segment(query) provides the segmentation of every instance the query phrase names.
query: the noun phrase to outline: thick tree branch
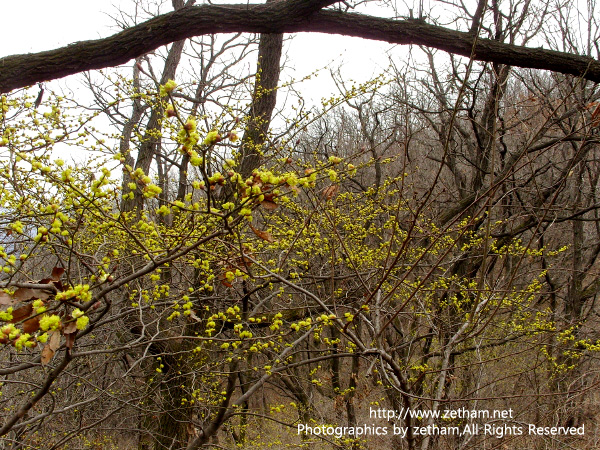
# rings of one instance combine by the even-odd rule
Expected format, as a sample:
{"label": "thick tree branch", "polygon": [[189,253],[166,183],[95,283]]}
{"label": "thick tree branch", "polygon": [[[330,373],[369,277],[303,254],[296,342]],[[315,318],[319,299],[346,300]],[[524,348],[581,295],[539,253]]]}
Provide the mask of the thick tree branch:
{"label": "thick tree branch", "polygon": [[318,11],[324,7],[336,2],[331,0],[289,0],[258,5],[205,5],[185,8],[163,15],[104,39],[79,42],[59,49],[32,54],[8,56],[0,59],[0,92],[7,92],[14,89],[88,70],[104,68],[126,63],[138,56],[175,41],[199,35],[235,32],[272,33],[316,32],[352,36],[398,44],[416,44],[435,48],[463,56],[474,54],[475,59],[522,67],[548,70],[582,77],[600,83],[600,62],[594,58],[539,48],[528,48],[480,38],[474,43],[474,35],[428,24],[420,20],[409,19],[399,21],[337,11]]}
{"label": "thick tree branch", "polygon": [[287,0],[285,1],[254,5],[243,4],[233,5],[213,5],[189,6],[157,17],[104,39],[77,42],[59,49],[32,54],[10,56],[0,59],[0,93],[8,92],[14,89],[34,84],[36,80],[44,81],[58,78],[88,70],[99,69],[123,64],[141,55],[173,42],[195,36],[228,32],[277,33],[286,32],[288,27],[299,27],[311,14],[339,0]]}

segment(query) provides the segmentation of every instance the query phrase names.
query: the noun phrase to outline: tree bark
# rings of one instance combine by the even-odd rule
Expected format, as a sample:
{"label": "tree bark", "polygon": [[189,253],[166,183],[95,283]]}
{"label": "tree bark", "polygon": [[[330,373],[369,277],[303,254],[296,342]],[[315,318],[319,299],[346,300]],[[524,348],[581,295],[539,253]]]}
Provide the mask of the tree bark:
{"label": "tree bark", "polygon": [[[279,82],[283,41],[283,34],[262,34],[260,38],[257,68],[253,97],[249,113],[249,121],[242,140],[241,166],[240,171],[244,178],[248,177],[260,164],[261,149],[266,140],[273,112],[276,105],[277,86]],[[267,0],[267,3],[271,3],[278,0]]]}

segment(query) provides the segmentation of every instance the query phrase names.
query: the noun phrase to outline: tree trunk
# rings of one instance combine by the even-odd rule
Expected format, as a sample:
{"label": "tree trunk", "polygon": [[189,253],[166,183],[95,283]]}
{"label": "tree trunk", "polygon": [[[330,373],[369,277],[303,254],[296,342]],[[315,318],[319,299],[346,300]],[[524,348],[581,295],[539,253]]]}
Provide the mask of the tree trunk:
{"label": "tree trunk", "polygon": [[[260,39],[256,77],[252,103],[250,107],[248,123],[242,140],[241,167],[240,172],[244,178],[248,177],[253,171],[260,166],[260,160],[264,144],[265,144],[273,112],[276,105],[277,86],[279,81],[280,71],[280,64],[283,42],[283,34],[263,34]],[[275,2],[279,0],[267,0],[267,3]]]}

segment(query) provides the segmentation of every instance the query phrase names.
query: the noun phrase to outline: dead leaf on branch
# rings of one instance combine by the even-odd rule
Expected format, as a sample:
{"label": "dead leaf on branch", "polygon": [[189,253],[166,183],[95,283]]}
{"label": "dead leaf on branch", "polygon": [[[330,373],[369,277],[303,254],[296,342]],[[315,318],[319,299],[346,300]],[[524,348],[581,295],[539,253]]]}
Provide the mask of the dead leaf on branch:
{"label": "dead leaf on branch", "polygon": [[16,323],[30,316],[33,311],[33,306],[31,303],[17,309],[12,312],[12,318],[11,323]]}
{"label": "dead leaf on branch", "polygon": [[[23,301],[33,299],[38,299],[45,300],[49,298],[51,294],[48,290],[25,288],[21,287],[16,290],[13,295],[13,298],[18,301]],[[46,284],[45,282],[41,284]]]}
{"label": "dead leaf on branch", "polygon": [[76,333],[72,333],[68,334],[65,334],[65,345],[67,349],[71,350],[73,347],[75,340]]}
{"label": "dead leaf on branch", "polygon": [[53,281],[58,281],[65,271],[65,269],[61,267],[54,267],[52,271],[52,275],[51,276]]}
{"label": "dead leaf on branch", "polygon": [[32,318],[27,320],[23,323],[23,331],[26,333],[34,333],[38,331],[40,327],[39,322],[40,316],[36,316]]}
{"label": "dead leaf on branch", "polygon": [[337,195],[339,191],[339,186],[337,185],[331,185],[323,189],[321,193],[323,198],[326,200],[330,200],[336,196],[338,196]]}
{"label": "dead leaf on branch", "polygon": [[192,319],[197,322],[199,322],[202,320],[196,315],[195,311],[191,310],[191,312],[189,316],[187,316],[191,319]]}
{"label": "dead leaf on branch", "polygon": [[77,325],[75,320],[70,316],[68,317],[71,320],[65,325],[63,329],[63,333],[65,337],[65,345],[69,350],[72,349],[75,341],[75,337],[77,333]]}
{"label": "dead leaf on branch", "polygon": [[15,303],[15,299],[10,295],[4,292],[0,292],[0,306],[10,306],[14,304]]}
{"label": "dead leaf on branch", "polygon": [[43,366],[47,365],[52,359],[56,351],[60,347],[61,333],[57,330],[55,330],[50,333],[50,337],[47,344],[44,348],[41,353],[41,362]]}
{"label": "dead leaf on branch", "polygon": [[[248,274],[248,270],[252,264],[252,262],[247,256],[239,257],[237,252],[233,254],[230,254],[226,260],[219,263],[223,268],[224,272],[230,271],[235,272],[237,268],[242,272]],[[243,247],[242,252],[248,254],[249,250],[244,246]]]}
{"label": "dead leaf on branch", "polygon": [[48,364],[52,359],[54,355],[55,351],[51,349],[50,345],[48,344],[42,349],[41,356],[41,362],[42,366],[44,366]]}
{"label": "dead leaf on branch", "polygon": [[250,227],[254,234],[260,238],[271,243],[275,242],[275,240],[269,232],[260,230],[249,224]]}
{"label": "dead leaf on branch", "polygon": [[270,200],[266,200],[266,198],[261,204],[266,210],[271,211],[276,209],[279,205],[276,203]]}
{"label": "dead leaf on branch", "polygon": [[75,333],[77,332],[77,328],[76,323],[75,321],[71,321],[64,326],[63,332],[65,335]]}
{"label": "dead leaf on branch", "polygon": [[60,347],[61,335],[59,330],[55,330],[51,332],[49,340],[49,344],[53,351],[55,351]]}

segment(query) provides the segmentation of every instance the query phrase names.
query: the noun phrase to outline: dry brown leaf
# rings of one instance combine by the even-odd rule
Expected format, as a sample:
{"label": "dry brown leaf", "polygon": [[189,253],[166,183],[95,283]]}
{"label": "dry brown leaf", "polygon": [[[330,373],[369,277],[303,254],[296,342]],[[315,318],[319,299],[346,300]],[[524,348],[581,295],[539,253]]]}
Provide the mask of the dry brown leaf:
{"label": "dry brown leaf", "polygon": [[270,200],[265,200],[260,204],[267,210],[273,210],[277,208],[278,206],[278,204]]}
{"label": "dry brown leaf", "polygon": [[63,285],[61,281],[60,280],[58,281],[53,282],[54,286],[56,287],[59,292],[63,292],[65,290]]}
{"label": "dry brown leaf", "polygon": [[51,348],[50,344],[47,344],[43,349],[41,353],[41,362],[42,366],[44,366],[48,364],[52,359],[55,353],[55,351]]}
{"label": "dry brown leaf", "polygon": [[330,185],[322,190],[322,195],[324,199],[329,200],[330,200],[338,194],[339,190],[339,186],[337,185]]}
{"label": "dry brown leaf", "polygon": [[75,341],[75,337],[77,333],[77,325],[75,320],[72,320],[64,326],[63,331],[65,338],[65,345],[69,350],[72,349]]}
{"label": "dry brown leaf", "polygon": [[16,309],[12,313],[12,318],[11,323],[16,323],[30,316],[33,311],[33,306],[31,303]]}
{"label": "dry brown leaf", "polygon": [[244,273],[248,273],[248,268],[252,265],[252,261],[246,257],[242,258],[235,258],[233,261],[234,266]]}
{"label": "dry brown leaf", "polygon": [[250,227],[253,232],[260,238],[271,243],[275,241],[271,234],[271,233],[257,229],[253,226],[250,223]]}
{"label": "dry brown leaf", "polygon": [[52,280],[57,282],[65,271],[65,269],[61,267],[54,267],[52,271]]}
{"label": "dry brown leaf", "polygon": [[65,335],[78,332],[77,331],[76,321],[71,321],[64,326],[63,332]]}
{"label": "dry brown leaf", "polygon": [[47,345],[43,349],[41,353],[41,361],[42,365],[47,365],[52,359],[56,351],[60,347],[60,343],[61,337],[59,330],[55,330],[50,333],[50,336]]}
{"label": "dry brown leaf", "polygon": [[70,350],[72,349],[74,344],[75,340],[76,333],[68,333],[70,334],[65,334],[65,346]]}
{"label": "dry brown leaf", "polygon": [[38,331],[40,327],[39,326],[39,320],[40,318],[41,317],[37,316],[27,320],[23,323],[23,331],[26,333],[34,333]]}
{"label": "dry brown leaf", "polygon": [[34,291],[33,289],[25,288],[19,288],[14,292],[13,296],[17,301],[21,301],[28,300],[32,298],[35,298]]}
{"label": "dry brown leaf", "polygon": [[61,335],[59,330],[55,330],[51,332],[49,340],[49,345],[53,351],[55,351],[60,347]]}
{"label": "dry brown leaf", "polygon": [[10,306],[14,304],[15,300],[12,296],[2,291],[0,291],[0,305],[3,306]]}
{"label": "dry brown leaf", "polygon": [[[50,292],[40,289],[23,288],[19,288],[14,292],[13,297],[18,301],[23,301],[33,299],[40,299],[45,300],[49,298]],[[45,282],[41,284],[46,284]]]}
{"label": "dry brown leaf", "polygon": [[191,314],[190,312],[189,317],[197,322],[199,322],[202,320],[196,315],[195,311],[191,310]]}

